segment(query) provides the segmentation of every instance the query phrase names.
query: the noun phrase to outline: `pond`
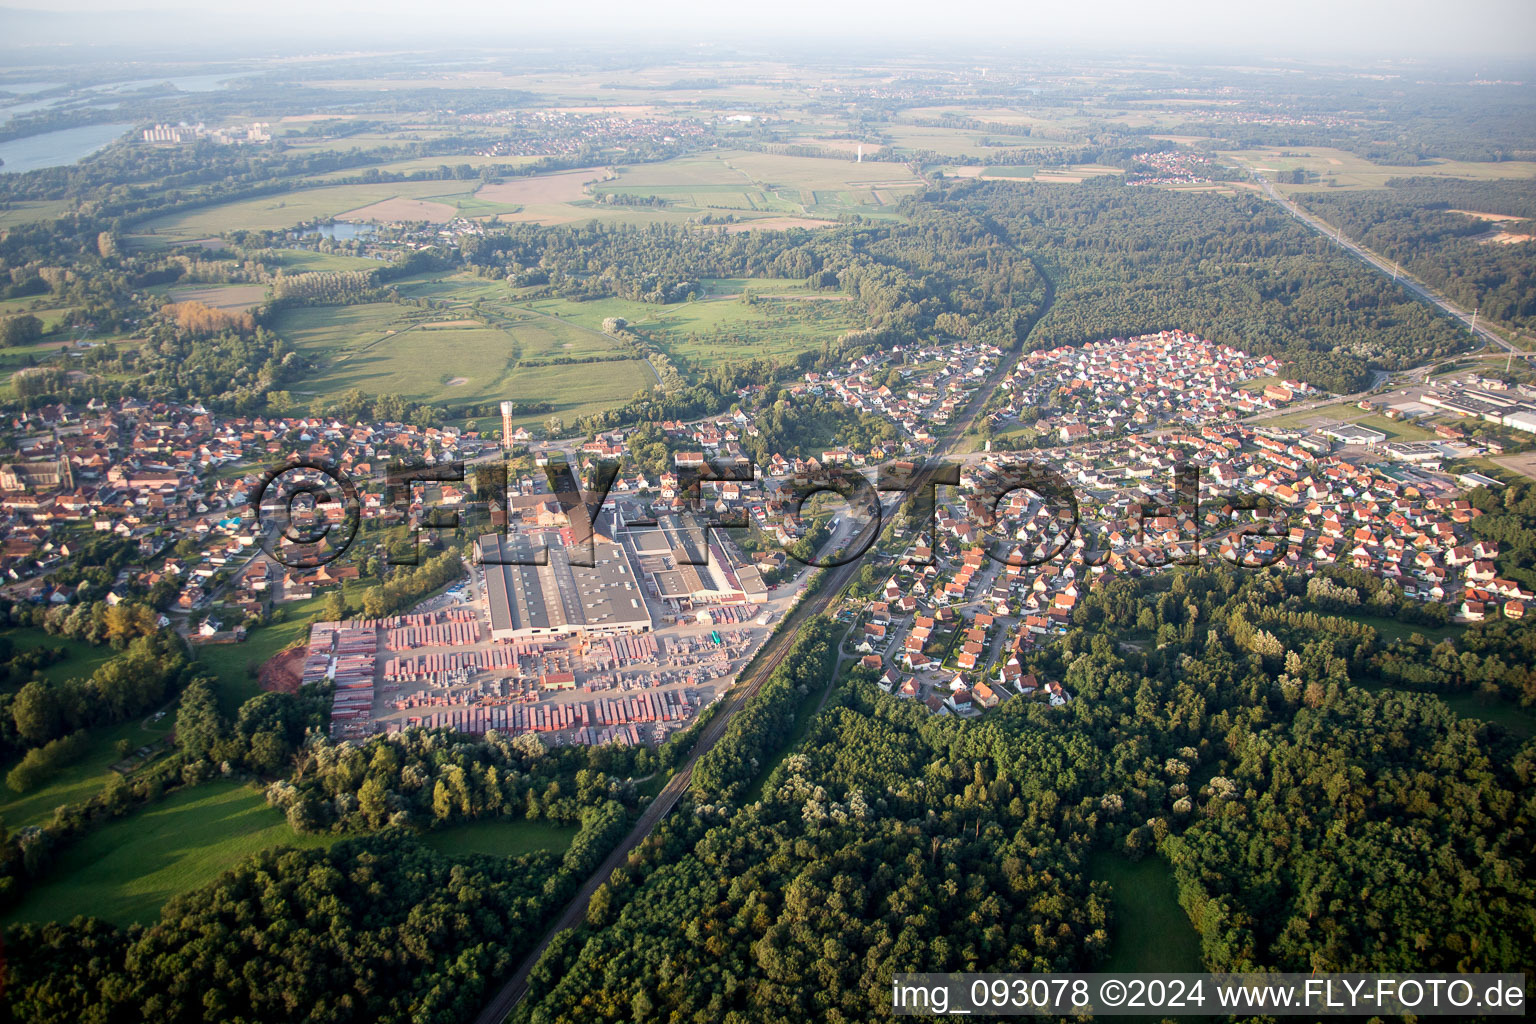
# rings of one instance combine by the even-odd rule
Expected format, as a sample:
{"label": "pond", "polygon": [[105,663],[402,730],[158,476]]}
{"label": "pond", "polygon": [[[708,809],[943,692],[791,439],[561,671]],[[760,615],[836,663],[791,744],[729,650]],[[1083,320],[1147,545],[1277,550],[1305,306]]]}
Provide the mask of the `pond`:
{"label": "pond", "polygon": [[306,237],[320,236],[335,240],[346,241],[369,236],[376,232],[376,226],[371,224],[337,221],[332,223],[303,229],[299,235]]}

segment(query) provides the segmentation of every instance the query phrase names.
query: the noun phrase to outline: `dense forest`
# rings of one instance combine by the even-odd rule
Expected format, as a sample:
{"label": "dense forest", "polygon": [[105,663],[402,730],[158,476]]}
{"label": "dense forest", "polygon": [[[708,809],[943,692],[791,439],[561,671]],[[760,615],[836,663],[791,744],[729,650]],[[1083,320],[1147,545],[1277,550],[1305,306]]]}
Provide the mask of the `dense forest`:
{"label": "dense forest", "polygon": [[[1299,197],[1307,207],[1372,250],[1392,260],[1455,303],[1469,309],[1478,307],[1486,317],[1528,329],[1536,326],[1536,241],[1498,242],[1489,239],[1500,230],[1514,236],[1536,236],[1536,184],[1529,180],[1476,181],[1418,177],[1392,180],[1388,189],[1337,193],[1310,193]],[[1483,214],[1506,220],[1482,219],[1471,214]]]}
{"label": "dense forest", "polygon": [[[1447,970],[1521,970],[1533,957],[1532,749],[1499,728],[1456,719],[1432,695],[1379,688],[1376,668],[1387,647],[1360,613],[1390,617],[1402,607],[1390,590],[1355,591],[1347,574],[1320,588],[1295,575],[1214,567],[1113,583],[1090,592],[1066,638],[1034,655],[1031,667],[1077,696],[1065,709],[1017,699],[979,722],[937,718],[858,679],[836,690],[802,746],[772,770],[760,799],[746,799],[737,785],[710,785],[599,890],[583,930],[562,937],[537,968],[525,1021],[867,1019],[880,1012],[893,970],[1085,970],[1100,966],[1113,921],[1104,884],[1088,871],[1088,854],[1099,849],[1168,861],[1212,969],[1344,970],[1386,966]],[[1116,636],[1150,627],[1160,642],[1155,650],[1116,644]],[[766,689],[754,699],[770,707],[778,698]]]}
{"label": "dense forest", "polygon": [[1371,368],[1407,368],[1463,348],[1467,340],[1451,324],[1391,282],[1351,259],[1318,253],[1316,237],[1258,196],[1224,197],[1132,188],[1101,178],[1066,191],[1047,185],[957,184],[907,200],[915,207],[933,207],[936,216],[958,214],[994,223],[1009,244],[1039,256],[1055,286],[1055,302],[1028,339],[1033,349],[1177,328],[1285,361],[1287,372],[1328,390],[1351,394],[1369,384]]}
{"label": "dense forest", "polygon": [[537,935],[536,926],[566,894],[573,878],[593,866],[586,858],[537,853],[511,858],[483,856],[453,858],[431,851],[403,832],[341,842],[325,850],[273,849],[254,855],[204,888],[169,901],[154,926],[121,930],[96,920],[13,928],[7,938],[7,984],[0,1019],[32,1024],[155,1020],[169,1022],[263,1022],[294,1020],[460,1024],[479,1010],[488,980],[506,972]]}

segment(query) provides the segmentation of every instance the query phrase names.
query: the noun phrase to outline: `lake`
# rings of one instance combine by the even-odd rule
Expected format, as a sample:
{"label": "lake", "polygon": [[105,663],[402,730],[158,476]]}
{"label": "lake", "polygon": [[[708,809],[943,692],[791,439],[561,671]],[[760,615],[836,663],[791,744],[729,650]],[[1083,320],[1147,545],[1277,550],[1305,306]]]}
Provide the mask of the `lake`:
{"label": "lake", "polygon": [[0,143],[0,159],[5,163],[0,168],[0,173],[19,173],[44,168],[73,164],[105,147],[133,126],[128,123],[84,126],[45,133]]}

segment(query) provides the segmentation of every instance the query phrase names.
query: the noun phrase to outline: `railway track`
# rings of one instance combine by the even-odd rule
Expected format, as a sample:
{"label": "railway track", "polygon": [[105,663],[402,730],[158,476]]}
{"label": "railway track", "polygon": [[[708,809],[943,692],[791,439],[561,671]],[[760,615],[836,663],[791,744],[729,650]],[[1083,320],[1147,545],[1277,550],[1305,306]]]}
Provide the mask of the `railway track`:
{"label": "railway track", "polygon": [[[690,785],[692,772],[698,758],[720,740],[731,718],[752,698],[787,656],[797,635],[799,624],[825,611],[855,574],[858,567],[858,559],[823,571],[832,575],[824,580],[820,590],[786,617],[738,683],[722,698],[727,702],[702,731],[687,759],[644,811],[632,829],[583,884],[535,946],[475,1019],[475,1024],[503,1024],[528,991],[528,977],[557,935],[583,922],[588,903],[599,886],[620,866],[677,804]],[[935,445],[936,458],[948,453],[971,426],[995,386],[1012,363],[1000,359],[998,369],[980,386],[950,429]],[[926,465],[912,480],[906,493],[918,493],[929,485],[936,470]],[[874,541],[881,524],[871,520],[851,543],[860,546]],[[1054,284],[1041,272],[1047,283],[1046,298],[1031,324],[1031,331],[1054,302]]]}
{"label": "railway track", "polygon": [[[749,668],[748,675],[724,696],[725,705],[703,729],[687,759],[644,811],[631,830],[582,885],[538,943],[475,1020],[476,1024],[501,1024],[527,993],[529,974],[557,935],[583,921],[588,903],[603,882],[673,809],[690,785],[695,762],[721,739],[731,718],[751,699],[788,655],[798,634],[798,625],[823,612],[853,575],[858,563],[852,562],[825,571],[833,575],[816,595],[801,603],[785,620]],[[862,541],[879,524],[871,522],[856,540]]]}

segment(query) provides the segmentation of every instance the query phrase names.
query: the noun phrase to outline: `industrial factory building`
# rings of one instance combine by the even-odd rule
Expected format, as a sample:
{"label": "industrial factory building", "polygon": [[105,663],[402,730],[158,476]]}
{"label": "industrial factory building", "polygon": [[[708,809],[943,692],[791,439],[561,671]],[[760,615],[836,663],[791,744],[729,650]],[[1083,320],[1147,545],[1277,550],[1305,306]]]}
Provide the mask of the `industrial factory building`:
{"label": "industrial factory building", "polygon": [[[574,566],[559,534],[551,531],[541,535],[489,533],[477,541],[477,558],[484,570],[484,594],[492,640],[505,641],[574,633],[634,633],[651,631],[653,624],[636,572],[623,546],[600,535],[594,536],[594,567]],[[536,550],[547,546],[547,564],[505,564],[513,561],[533,562]]]}

